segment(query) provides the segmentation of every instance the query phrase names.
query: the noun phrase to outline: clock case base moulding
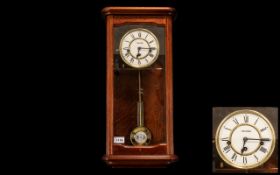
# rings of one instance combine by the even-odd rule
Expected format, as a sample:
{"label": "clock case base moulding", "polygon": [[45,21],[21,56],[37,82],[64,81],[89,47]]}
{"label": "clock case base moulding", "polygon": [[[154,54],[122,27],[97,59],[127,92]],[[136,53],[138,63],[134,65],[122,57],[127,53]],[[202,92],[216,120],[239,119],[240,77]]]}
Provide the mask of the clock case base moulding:
{"label": "clock case base moulding", "polygon": [[153,156],[143,155],[107,155],[103,157],[103,160],[107,162],[106,163],[114,168],[118,168],[135,167],[147,167],[147,168],[151,167],[155,168],[156,167],[160,168],[161,167],[165,167],[170,164],[176,161],[177,160],[177,156],[173,155],[151,155]]}

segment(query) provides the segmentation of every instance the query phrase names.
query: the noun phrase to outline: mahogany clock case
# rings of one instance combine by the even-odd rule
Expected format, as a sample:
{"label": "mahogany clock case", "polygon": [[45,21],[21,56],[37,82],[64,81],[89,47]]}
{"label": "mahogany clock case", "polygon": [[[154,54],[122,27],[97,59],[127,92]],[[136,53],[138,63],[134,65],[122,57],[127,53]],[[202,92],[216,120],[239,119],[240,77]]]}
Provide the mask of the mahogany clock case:
{"label": "mahogany clock case", "polygon": [[[106,129],[107,133],[106,138],[106,154],[103,159],[111,166],[116,167],[137,167],[142,166],[157,167],[167,165],[175,161],[178,157],[174,154],[173,145],[173,126],[172,79],[173,75],[172,68],[172,15],[175,9],[167,7],[105,7],[102,12],[106,15],[107,29],[107,65],[106,69],[107,73],[107,92],[106,96],[107,102]],[[143,112],[145,121],[143,125],[150,130],[152,137],[147,145],[132,145],[130,132],[143,120],[140,116]],[[152,48],[144,59],[139,59],[136,55],[136,61],[133,55],[135,44],[138,45],[138,54],[145,56],[145,52],[140,52],[141,48],[145,49]],[[126,56],[122,54],[124,48],[119,44],[123,42],[126,43],[132,42],[126,45],[126,54],[129,58],[128,63],[125,63]],[[140,70],[133,68],[127,65],[136,63],[136,66],[149,64]],[[125,138],[122,144],[112,141],[116,136]],[[129,35],[125,40],[120,39],[133,29],[139,32]],[[141,113],[141,108],[136,105],[137,101],[142,99],[142,105],[144,109]],[[150,63],[153,57],[157,58],[155,62]],[[153,34],[154,38],[150,38]],[[138,93],[136,90],[138,86]],[[142,46],[146,43],[146,46]]]}

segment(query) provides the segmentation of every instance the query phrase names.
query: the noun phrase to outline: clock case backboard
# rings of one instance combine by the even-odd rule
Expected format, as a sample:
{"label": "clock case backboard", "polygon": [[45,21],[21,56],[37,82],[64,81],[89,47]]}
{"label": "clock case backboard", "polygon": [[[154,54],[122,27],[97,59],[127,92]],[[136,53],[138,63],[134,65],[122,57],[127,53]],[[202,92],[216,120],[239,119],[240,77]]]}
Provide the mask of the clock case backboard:
{"label": "clock case backboard", "polygon": [[[106,93],[107,98],[106,115],[106,154],[103,158],[107,163],[113,167],[158,167],[165,166],[175,161],[178,157],[174,155],[173,142],[173,102],[172,67],[172,17],[174,13],[174,9],[169,7],[105,7],[102,12],[106,16],[107,40],[107,67]],[[122,36],[128,31],[137,28],[142,28],[150,30],[158,38],[160,45],[160,51],[158,59],[151,66],[141,69],[141,81],[143,92],[145,127],[149,128],[152,134],[152,138],[151,143],[147,146],[135,146],[131,144],[129,137],[130,133],[137,125],[137,107],[138,95],[137,91],[138,85],[138,69],[127,66],[122,60],[119,54],[119,44]],[[114,137],[124,137],[124,143],[114,143]]]}

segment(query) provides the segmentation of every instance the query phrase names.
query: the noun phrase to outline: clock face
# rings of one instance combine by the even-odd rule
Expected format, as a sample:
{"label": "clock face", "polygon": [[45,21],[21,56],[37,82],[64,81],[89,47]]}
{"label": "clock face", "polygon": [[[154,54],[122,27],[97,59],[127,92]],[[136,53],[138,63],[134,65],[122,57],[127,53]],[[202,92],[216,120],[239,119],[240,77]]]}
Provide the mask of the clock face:
{"label": "clock face", "polygon": [[251,110],[238,110],[226,116],[219,126],[216,133],[216,146],[218,153],[223,160],[228,164],[234,167],[243,169],[247,169],[256,167],[261,165],[269,159],[273,152],[275,145],[275,135],[274,130],[271,124],[267,118],[259,112]]}
{"label": "clock face", "polygon": [[133,29],[128,31],[121,39],[119,49],[122,60],[128,65],[135,68],[142,68],[147,67],[154,63],[157,59],[159,54],[159,42],[156,36],[150,31],[146,29],[140,28],[136,28],[138,29]]}

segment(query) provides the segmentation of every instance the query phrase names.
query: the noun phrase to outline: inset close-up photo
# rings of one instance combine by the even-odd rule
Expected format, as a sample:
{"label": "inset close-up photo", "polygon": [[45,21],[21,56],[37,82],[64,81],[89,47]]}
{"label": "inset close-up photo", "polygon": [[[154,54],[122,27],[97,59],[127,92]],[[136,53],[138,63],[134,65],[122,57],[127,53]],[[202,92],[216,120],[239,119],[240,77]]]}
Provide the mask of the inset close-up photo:
{"label": "inset close-up photo", "polygon": [[278,108],[272,107],[214,107],[212,111],[213,113],[212,129],[213,165],[212,169],[213,173],[278,173]]}

